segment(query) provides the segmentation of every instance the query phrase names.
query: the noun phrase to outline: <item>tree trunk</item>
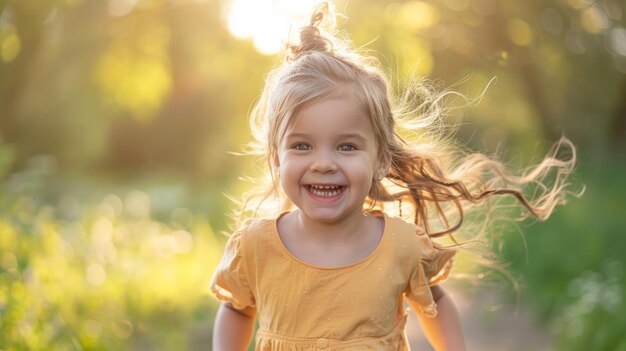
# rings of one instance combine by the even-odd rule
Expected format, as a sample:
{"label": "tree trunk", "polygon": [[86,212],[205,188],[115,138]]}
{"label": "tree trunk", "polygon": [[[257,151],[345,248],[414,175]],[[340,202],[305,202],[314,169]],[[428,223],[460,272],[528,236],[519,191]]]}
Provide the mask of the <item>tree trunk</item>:
{"label": "tree trunk", "polygon": [[0,82],[0,132],[3,140],[10,143],[20,139],[20,133],[17,121],[18,117],[17,105],[24,91],[24,87],[28,82],[32,64],[38,52],[42,38],[42,18],[36,14],[31,13],[25,6],[21,7],[17,2],[11,9],[15,18],[14,23],[17,29],[17,33],[21,42],[21,49],[17,57],[11,62],[2,64],[5,66],[0,68],[0,73],[3,78]]}
{"label": "tree trunk", "polygon": [[[548,142],[552,142],[559,138],[560,134],[557,130],[558,128],[558,123],[548,103],[540,81],[540,77],[534,64],[530,63],[531,64],[523,64],[519,65],[519,70],[521,81],[529,99],[537,114],[537,118],[540,123],[542,129],[542,133]],[[527,54],[531,55],[528,51]]]}
{"label": "tree trunk", "polygon": [[621,94],[620,92],[620,98],[614,114],[609,132],[609,137],[612,145],[618,146],[622,148],[626,148],[626,78],[622,80]]}

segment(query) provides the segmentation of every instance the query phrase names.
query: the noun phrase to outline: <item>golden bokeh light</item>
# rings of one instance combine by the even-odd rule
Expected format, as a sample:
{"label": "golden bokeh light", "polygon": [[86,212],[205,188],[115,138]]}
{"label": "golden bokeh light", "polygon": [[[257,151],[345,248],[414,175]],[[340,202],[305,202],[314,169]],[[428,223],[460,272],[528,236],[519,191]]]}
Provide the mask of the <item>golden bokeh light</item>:
{"label": "golden bokeh light", "polygon": [[613,50],[618,54],[622,56],[626,56],[626,29],[621,27],[617,27],[612,29],[610,37],[611,45]]}
{"label": "golden bokeh light", "polygon": [[14,60],[19,54],[21,50],[21,41],[16,31],[16,28],[12,25],[8,25],[0,29],[0,56],[3,62],[10,62]]}
{"label": "golden bokeh light", "polygon": [[440,18],[440,13],[436,7],[425,2],[419,1],[410,1],[398,6],[389,6],[387,12],[389,16],[394,18],[402,26],[411,31],[419,32],[431,28],[439,22]]}
{"label": "golden bokeh light", "polygon": [[296,33],[299,26],[306,23],[311,9],[318,1],[305,0],[297,1],[280,0],[276,1],[264,0],[232,0],[227,20],[228,28],[232,35],[241,39],[251,39],[255,47],[260,53],[268,55],[278,53],[285,42],[292,39]]}
{"label": "golden bokeh light", "polygon": [[609,29],[610,21],[605,11],[601,7],[595,4],[587,8],[580,12],[580,19],[581,27],[586,31],[590,33],[599,33]]}
{"label": "golden bokeh light", "polygon": [[93,263],[88,265],[86,273],[86,279],[89,284],[96,286],[101,286],[105,282],[106,276],[106,272],[102,265],[95,263]]}
{"label": "golden bokeh light", "polygon": [[170,30],[164,26],[155,26],[131,39],[120,37],[119,40],[115,40],[100,58],[95,70],[95,80],[113,104],[131,112],[132,116],[139,120],[148,120],[152,118],[162,105],[165,97],[169,95],[172,85],[168,53]]}
{"label": "golden bokeh light", "polygon": [[533,39],[533,31],[528,23],[520,19],[510,19],[507,24],[507,32],[510,39],[513,43],[519,46],[528,46],[532,43]]}

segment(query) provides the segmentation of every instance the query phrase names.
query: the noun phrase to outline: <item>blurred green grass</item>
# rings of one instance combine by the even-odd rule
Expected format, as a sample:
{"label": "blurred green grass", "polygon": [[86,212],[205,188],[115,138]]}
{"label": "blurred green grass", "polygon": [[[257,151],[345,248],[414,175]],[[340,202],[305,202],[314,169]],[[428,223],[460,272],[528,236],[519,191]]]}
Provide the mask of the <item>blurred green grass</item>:
{"label": "blurred green grass", "polygon": [[161,220],[154,217],[151,197],[147,193],[137,190],[115,193],[111,185],[93,189],[93,183],[85,179],[83,184],[72,178],[72,184],[78,187],[89,185],[92,191],[80,200],[71,201],[67,198],[73,194],[55,194],[45,190],[63,180],[40,159],[19,172],[7,175],[3,180],[0,197],[0,346],[1,350],[204,350],[209,349],[213,317],[218,303],[208,295],[208,282],[221,254],[224,238],[216,233],[206,214],[193,212],[185,207],[160,208]]}

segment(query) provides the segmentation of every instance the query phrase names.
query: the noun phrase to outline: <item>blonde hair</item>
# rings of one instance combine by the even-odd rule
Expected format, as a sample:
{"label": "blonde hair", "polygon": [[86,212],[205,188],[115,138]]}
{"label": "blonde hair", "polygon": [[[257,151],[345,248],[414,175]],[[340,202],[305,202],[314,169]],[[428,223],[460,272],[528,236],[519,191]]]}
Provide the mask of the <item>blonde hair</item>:
{"label": "blonde hair", "polygon": [[[400,216],[408,217],[433,237],[452,234],[460,228],[467,214],[479,207],[492,209],[487,200],[497,195],[511,195],[527,210],[519,219],[532,216],[540,220],[546,220],[557,205],[565,203],[567,176],[573,171],[576,160],[575,146],[567,139],[561,138],[542,162],[515,177],[501,162],[479,153],[469,154],[451,146],[443,132],[442,121],[449,109],[445,102],[446,97],[463,95],[448,91],[439,92],[424,81],[411,85],[399,99],[394,97],[385,73],[373,57],[360,54],[348,48],[346,40],[341,40],[334,35],[334,13],[331,4],[323,3],[314,10],[310,24],[300,30],[300,43],[287,45],[284,63],[269,73],[263,92],[251,113],[250,122],[254,138],[246,153],[265,157],[268,169],[255,189],[245,195],[241,207],[240,217],[274,216],[279,212],[291,209],[293,205],[279,187],[275,162],[278,145],[290,121],[303,107],[325,98],[350,91],[367,113],[375,133],[381,163],[390,165],[384,181],[375,180],[364,204],[364,209],[398,210]],[[568,149],[572,152],[567,160],[560,160],[557,155],[562,149]],[[549,186],[546,178],[554,170],[557,175]],[[523,195],[528,188],[535,192],[530,195]]]}

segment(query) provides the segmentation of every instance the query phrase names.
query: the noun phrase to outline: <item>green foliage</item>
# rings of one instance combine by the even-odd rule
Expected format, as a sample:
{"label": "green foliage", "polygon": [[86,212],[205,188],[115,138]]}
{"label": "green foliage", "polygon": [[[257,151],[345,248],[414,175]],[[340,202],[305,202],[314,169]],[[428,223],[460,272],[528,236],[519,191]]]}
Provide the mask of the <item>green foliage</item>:
{"label": "green foliage", "polygon": [[624,213],[625,208],[626,188],[619,174],[626,172],[624,164],[609,157],[602,157],[594,160],[586,158],[581,162],[581,168],[576,178],[586,184],[586,193],[579,199],[572,199],[568,205],[560,208],[550,220],[544,223],[538,223],[523,229],[527,250],[517,237],[507,241],[505,252],[508,259],[514,263],[513,268],[522,275],[522,294],[539,312],[550,326],[558,350],[626,350],[623,340],[623,332],[626,328],[626,322],[623,317],[626,313],[626,259],[622,253],[626,243]]}
{"label": "green foliage", "polygon": [[210,342],[211,321],[217,303],[207,295],[208,282],[221,254],[221,247],[206,218],[198,216],[183,208],[174,209],[168,222],[154,220],[150,214],[150,199],[144,192],[132,191],[123,202],[116,194],[109,194],[101,202],[81,204],[74,220],[60,219],[63,205],[53,206],[45,203],[37,190],[50,185],[50,171],[36,162],[30,167],[3,180],[0,195],[0,344],[4,350],[96,350],[175,349],[206,350]]}

